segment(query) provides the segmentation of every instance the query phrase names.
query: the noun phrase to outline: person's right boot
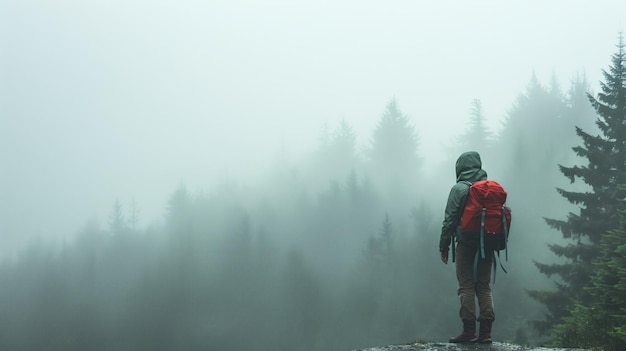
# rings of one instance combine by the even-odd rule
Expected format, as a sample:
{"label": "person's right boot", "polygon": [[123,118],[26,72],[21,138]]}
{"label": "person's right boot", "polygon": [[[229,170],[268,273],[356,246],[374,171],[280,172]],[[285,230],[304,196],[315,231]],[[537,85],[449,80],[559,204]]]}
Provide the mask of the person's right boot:
{"label": "person's right boot", "polygon": [[492,339],[491,334],[493,320],[481,320],[480,323],[479,334],[478,339],[478,343],[487,344],[493,343]]}
{"label": "person's right boot", "polygon": [[478,339],[476,335],[476,324],[474,320],[462,320],[463,324],[463,332],[459,335],[455,337],[449,339],[449,343],[475,343]]}

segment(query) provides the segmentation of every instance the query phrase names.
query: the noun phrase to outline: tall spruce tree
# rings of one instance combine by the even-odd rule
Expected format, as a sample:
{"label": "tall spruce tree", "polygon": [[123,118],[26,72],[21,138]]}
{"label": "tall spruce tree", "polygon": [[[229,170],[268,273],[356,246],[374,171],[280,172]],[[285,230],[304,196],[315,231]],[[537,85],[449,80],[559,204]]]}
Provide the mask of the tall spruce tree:
{"label": "tall spruce tree", "polygon": [[422,159],[418,156],[419,138],[414,126],[410,122],[410,118],[402,113],[395,99],[393,99],[387,104],[386,109],[382,115],[373,134],[372,143],[369,153],[370,159],[380,173],[397,177],[416,177]]}
{"label": "tall spruce tree", "polygon": [[419,138],[414,126],[407,115],[402,113],[395,99],[388,103],[384,112],[380,118],[371,140],[371,145],[367,153],[369,157],[368,173],[372,178],[377,187],[381,192],[381,197],[386,208],[389,212],[404,211],[413,204],[419,193],[422,183],[420,179],[420,172],[422,160],[418,153],[419,147]]}
{"label": "tall spruce tree", "polygon": [[602,254],[601,241],[613,230],[619,228],[620,223],[619,216],[620,200],[626,197],[626,191],[617,185],[626,183],[626,70],[625,61],[626,55],[623,36],[620,35],[617,53],[612,56],[612,62],[608,71],[603,71],[604,81],[600,83],[601,91],[596,97],[586,94],[598,116],[596,123],[600,132],[595,136],[576,126],[576,133],[583,140],[583,145],[572,148],[586,165],[559,166],[562,173],[573,183],[577,180],[582,180],[588,187],[588,191],[568,191],[558,187],[557,192],[571,203],[579,207],[579,214],[569,213],[566,219],[546,219],[547,225],[560,231],[567,244],[552,244],[548,246],[554,254],[563,259],[561,263],[548,264],[536,263],[540,272],[549,276],[556,275],[560,278],[554,291],[531,291],[530,295],[546,305],[549,311],[544,321],[538,322],[538,327],[545,330],[551,330],[556,326],[557,340],[563,343],[567,343],[563,338],[563,318],[570,316],[576,305],[588,306],[595,301],[590,290],[593,274],[598,269],[593,264]]}
{"label": "tall spruce tree", "polygon": [[[610,231],[602,236],[600,243],[601,254],[594,264],[595,271],[592,277],[592,286],[587,289],[593,302],[588,305],[578,304],[574,307],[570,316],[564,318],[564,323],[558,325],[555,331],[557,343],[564,346],[580,347],[610,351],[621,351],[626,341],[626,292],[626,203],[622,201],[622,207],[619,211],[620,217],[620,227]],[[626,186],[621,185],[620,190],[626,190]]]}
{"label": "tall spruce tree", "polygon": [[457,143],[453,148],[453,152],[450,153],[455,160],[462,153],[469,150],[473,150],[477,151],[484,156],[487,152],[493,139],[493,132],[488,128],[486,119],[483,110],[481,101],[478,99],[474,99],[471,104],[470,115],[467,129],[458,139]]}
{"label": "tall spruce tree", "polygon": [[322,172],[329,175],[329,178],[335,180],[343,178],[351,172],[357,165],[358,161],[356,140],[357,138],[353,128],[346,120],[342,120],[338,126],[329,137],[327,142],[322,145],[321,154],[322,158],[321,169],[314,173]]}

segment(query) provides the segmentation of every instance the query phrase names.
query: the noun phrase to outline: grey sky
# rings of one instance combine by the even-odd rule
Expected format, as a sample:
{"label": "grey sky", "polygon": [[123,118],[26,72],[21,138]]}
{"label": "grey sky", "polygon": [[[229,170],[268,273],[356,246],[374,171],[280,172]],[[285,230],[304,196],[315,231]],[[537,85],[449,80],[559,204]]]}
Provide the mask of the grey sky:
{"label": "grey sky", "polygon": [[163,214],[167,197],[182,180],[191,190],[208,189],[220,179],[233,175],[245,179],[266,169],[284,144],[293,159],[313,149],[324,122],[333,129],[343,118],[355,127],[360,145],[365,146],[386,103],[395,96],[402,111],[411,117],[422,140],[422,151],[429,163],[453,134],[461,132],[473,99],[481,99],[485,115],[492,121],[500,120],[527,84],[533,71],[546,84],[554,72],[564,91],[575,74],[585,74],[594,89],[613,55],[626,10],[625,1],[297,1],[277,0],[255,1],[36,1],[0,0],[0,233],[9,243],[35,235],[72,235],[85,220],[95,217],[104,222],[117,197],[126,205],[133,199],[139,204],[143,226]]}

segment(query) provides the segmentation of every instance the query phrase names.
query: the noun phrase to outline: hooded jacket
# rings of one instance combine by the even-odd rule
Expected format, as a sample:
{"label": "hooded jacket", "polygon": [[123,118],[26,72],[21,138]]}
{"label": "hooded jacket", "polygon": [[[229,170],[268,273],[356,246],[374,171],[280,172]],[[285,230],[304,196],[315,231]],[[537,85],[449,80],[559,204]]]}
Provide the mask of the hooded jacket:
{"label": "hooded jacket", "polygon": [[487,173],[482,168],[482,164],[479,153],[472,151],[461,154],[456,162],[456,178],[457,182],[452,188],[448,197],[444,217],[441,234],[439,248],[441,252],[448,252],[452,237],[455,233],[456,229],[460,222],[460,217],[462,209],[461,207],[466,201],[469,190],[469,185],[463,182],[467,181],[471,183],[481,180],[487,179]]}

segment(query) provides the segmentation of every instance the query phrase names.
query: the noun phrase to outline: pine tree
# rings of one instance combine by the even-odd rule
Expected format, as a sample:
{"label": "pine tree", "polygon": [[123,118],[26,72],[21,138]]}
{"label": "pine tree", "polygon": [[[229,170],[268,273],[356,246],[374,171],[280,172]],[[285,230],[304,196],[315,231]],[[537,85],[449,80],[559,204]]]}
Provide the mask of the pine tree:
{"label": "pine tree", "polygon": [[[592,286],[587,289],[593,303],[588,305],[578,304],[572,309],[571,315],[564,318],[564,323],[557,326],[555,332],[558,344],[570,347],[580,347],[610,351],[622,350],[626,339],[626,292],[626,203],[622,202],[622,206],[619,211],[620,217],[620,227],[610,231],[602,236],[599,247],[602,253],[593,264],[595,270],[592,279]],[[620,190],[626,190],[626,186],[621,186]]]}
{"label": "pine tree", "polygon": [[356,134],[350,124],[343,119],[338,126],[329,137],[323,150],[323,156],[325,161],[323,165],[325,173],[329,174],[330,178],[336,180],[344,177],[352,171],[357,166],[358,156],[357,158]]}
{"label": "pine tree", "polygon": [[[597,133],[597,129],[594,124],[595,112],[594,108],[590,103],[587,95],[590,87],[585,76],[577,75],[571,82],[570,87],[567,93],[567,109],[564,113],[564,117],[566,116],[568,121],[568,125],[564,126],[566,128],[558,128],[557,135],[558,140],[567,140],[571,145],[579,140],[577,135],[571,132],[570,126],[573,125],[577,126],[589,133]],[[571,149],[568,149],[568,156],[571,156]]]}
{"label": "pine tree", "polygon": [[554,151],[558,133],[563,129],[567,129],[571,126],[566,119],[562,118],[566,106],[564,97],[558,88],[555,82],[551,82],[551,89],[546,89],[533,73],[524,94],[519,95],[515,103],[508,112],[502,129],[499,134],[496,150],[508,152],[515,157],[509,158],[515,167],[507,164],[503,165],[506,169],[519,168],[519,159],[528,158],[533,161],[526,163],[524,169],[516,169],[515,172],[523,171],[527,172],[526,176],[544,172],[547,165],[554,166]]}
{"label": "pine tree", "polygon": [[113,235],[118,236],[125,234],[128,228],[127,221],[124,216],[124,212],[123,207],[119,199],[116,199],[111,215],[109,217],[109,221],[110,231]]}
{"label": "pine tree", "polygon": [[377,236],[369,238],[368,245],[366,253],[368,262],[375,266],[381,266],[388,270],[388,265],[391,260],[393,245],[393,236],[392,223],[387,212],[386,213]]}
{"label": "pine tree", "polygon": [[[607,329],[609,337],[619,339],[622,346],[626,341],[626,301],[624,298],[626,295],[626,208],[620,209],[620,228],[611,231],[603,236],[600,246],[602,254],[598,261],[595,265],[596,271],[592,279],[594,285],[588,290],[595,299],[595,304],[605,317],[603,319],[610,322],[611,328]],[[626,190],[626,188],[621,187],[622,190]]]}
{"label": "pine tree", "polygon": [[481,101],[477,99],[472,100],[469,122],[469,128],[459,138],[456,146],[450,154],[456,157],[466,151],[473,150],[478,152],[482,155],[486,155],[493,138],[492,132],[488,129],[483,110]]}
{"label": "pine tree", "polygon": [[137,202],[133,199],[130,205],[129,214],[129,222],[130,228],[134,234],[135,233],[136,233],[138,229],[139,218],[140,210],[139,210]]}
{"label": "pine tree", "polygon": [[305,167],[304,172],[306,178],[306,182],[315,189],[326,188],[329,183],[337,182],[345,177],[359,167],[360,160],[357,151],[357,136],[352,126],[345,120],[341,120],[340,124],[331,131],[327,125],[324,125],[318,138],[319,142],[319,148],[315,154],[314,162]]}
{"label": "pine tree", "polygon": [[[566,219],[546,219],[547,224],[551,227],[559,230],[569,243],[565,245],[554,244],[549,245],[551,252],[566,260],[562,263],[553,264],[535,263],[540,271],[548,276],[555,275],[561,277],[556,291],[530,291],[531,296],[548,306],[549,312],[545,321],[539,322],[539,327],[550,329],[560,324],[563,318],[567,318],[576,305],[588,306],[594,302],[591,286],[593,273],[598,269],[592,263],[602,256],[602,241],[620,226],[619,216],[620,200],[626,197],[626,191],[617,184],[626,184],[626,68],[624,60],[626,55],[623,38],[620,34],[618,50],[613,56],[609,71],[603,71],[605,81],[601,83],[601,92],[595,97],[588,93],[588,98],[598,116],[596,123],[600,131],[599,135],[592,135],[577,127],[576,132],[584,144],[573,148],[576,154],[585,160],[586,165],[568,167],[560,165],[560,171],[573,183],[577,180],[581,180],[589,187],[588,191],[569,191],[557,187],[558,193],[580,209],[579,214],[569,213]],[[558,339],[562,342],[566,333],[562,325],[556,329]]]}
{"label": "pine tree", "polygon": [[[620,211],[620,227],[604,235],[600,245],[602,255],[595,266],[596,272],[592,279],[593,285],[589,291],[594,298],[594,302],[608,327],[603,329],[608,335],[602,339],[603,345],[599,345],[608,350],[610,346],[615,350],[626,342],[626,302],[624,298],[626,294],[626,208],[622,207]],[[626,191],[626,187],[621,186],[620,191]]]}
{"label": "pine tree", "polygon": [[408,117],[401,113],[395,99],[388,103],[385,111],[381,117],[373,135],[372,144],[369,155],[375,168],[385,174],[395,177],[415,177],[421,161],[418,155],[418,136]]}
{"label": "pine tree", "polygon": [[423,185],[420,174],[421,158],[418,154],[419,138],[407,115],[402,114],[394,98],[387,106],[379,121],[372,138],[371,147],[368,151],[369,161],[368,173],[379,190],[385,209],[391,212],[406,211],[413,203]]}

